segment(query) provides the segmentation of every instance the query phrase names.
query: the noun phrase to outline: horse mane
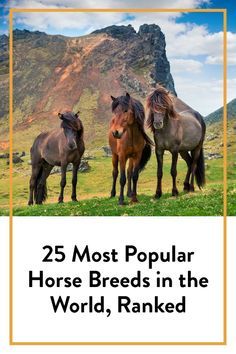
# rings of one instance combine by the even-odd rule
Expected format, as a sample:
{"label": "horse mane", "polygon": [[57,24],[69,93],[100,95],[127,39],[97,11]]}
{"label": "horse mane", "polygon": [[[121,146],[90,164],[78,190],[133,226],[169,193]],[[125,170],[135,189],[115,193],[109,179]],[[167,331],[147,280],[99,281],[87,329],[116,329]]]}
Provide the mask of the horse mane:
{"label": "horse mane", "polygon": [[[61,124],[61,128],[66,129],[71,129],[77,132],[79,138],[84,135],[83,134],[84,130],[82,122],[79,117],[75,117],[77,116],[72,112],[67,111],[61,115],[63,116]],[[81,129],[78,129],[78,120],[79,120],[81,127]]]}
{"label": "horse mane", "polygon": [[112,111],[113,113],[120,104],[122,111],[127,111],[131,106],[134,115],[134,119],[145,140],[149,145],[153,145],[153,144],[152,140],[148,137],[144,129],[145,117],[145,112],[144,107],[141,102],[131,97],[125,96],[118,96],[112,103]]}
{"label": "horse mane", "polygon": [[154,131],[153,125],[154,115],[153,113],[159,109],[157,108],[163,108],[166,110],[169,117],[174,119],[178,119],[178,114],[174,108],[174,106],[172,98],[170,93],[163,86],[159,85],[158,85],[155,90],[152,91],[148,96],[146,102],[146,107],[148,111],[148,115],[146,123],[149,128],[153,131]]}
{"label": "horse mane", "polygon": [[84,133],[84,127],[81,120],[80,119],[81,118],[76,118],[79,119],[81,126],[81,129],[79,130],[77,130],[77,135],[79,139],[83,137]]}

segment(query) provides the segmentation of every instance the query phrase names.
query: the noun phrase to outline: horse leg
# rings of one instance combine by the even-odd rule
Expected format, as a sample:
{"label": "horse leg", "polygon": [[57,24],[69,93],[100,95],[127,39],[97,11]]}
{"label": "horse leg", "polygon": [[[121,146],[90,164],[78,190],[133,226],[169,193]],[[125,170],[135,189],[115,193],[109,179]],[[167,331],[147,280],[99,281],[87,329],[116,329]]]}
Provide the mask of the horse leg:
{"label": "horse leg", "polygon": [[177,196],[178,194],[178,190],[176,185],[177,169],[178,152],[174,151],[173,153],[172,151],[172,162],[171,169],[172,183],[173,183],[172,188],[172,196]]}
{"label": "horse leg", "polygon": [[124,189],[126,182],[126,173],[125,169],[126,163],[126,159],[123,155],[119,160],[120,160],[120,192],[119,201],[119,205],[124,205]]}
{"label": "horse leg", "polygon": [[156,191],[155,198],[159,199],[161,197],[162,193],[162,186],[163,168],[163,158],[164,150],[156,148],[156,152],[157,164],[157,187]]}
{"label": "horse leg", "polygon": [[190,192],[194,192],[194,182],[195,174],[197,166],[197,162],[200,155],[201,148],[200,144],[198,147],[191,151],[192,159],[191,171],[190,188]]}
{"label": "horse leg", "polygon": [[39,173],[42,166],[42,163],[40,163],[36,165],[32,165],[32,172],[30,180],[30,192],[29,196],[28,205],[33,205],[33,198],[34,190],[36,186],[36,181]]}
{"label": "horse leg", "polygon": [[187,168],[187,172],[184,182],[184,189],[183,189],[184,191],[189,192],[190,190],[190,186],[189,181],[191,173],[191,169],[192,159],[188,152],[187,151],[183,151],[181,152],[180,153],[181,157],[184,159],[187,165],[188,169]]}
{"label": "horse leg", "polygon": [[76,191],[78,170],[79,169],[80,161],[77,162],[73,164],[72,181],[72,193],[71,197],[72,201],[78,202],[77,198]]}
{"label": "horse leg", "polygon": [[132,201],[133,203],[137,203],[138,202],[137,195],[137,184],[139,176],[139,170],[140,166],[139,166],[141,158],[141,153],[140,156],[139,155],[135,161],[134,159],[133,177],[132,175],[133,180],[133,184]]}
{"label": "horse leg", "polygon": [[42,174],[37,187],[37,198],[36,203],[38,204],[42,204],[42,202],[46,199],[47,195],[46,190],[46,181],[53,167],[54,166],[47,164],[49,163],[44,162],[43,165],[43,169]]}
{"label": "horse leg", "polygon": [[116,193],[116,183],[118,175],[118,155],[117,155],[113,153],[112,156],[113,171],[112,172],[113,180],[111,194],[111,198],[114,197],[115,197]]}
{"label": "horse leg", "polygon": [[66,185],[66,176],[67,164],[63,164],[62,166],[61,164],[61,180],[60,185],[61,189],[60,194],[58,200],[59,203],[63,203],[64,195],[64,189]]}
{"label": "horse leg", "polygon": [[128,186],[127,193],[127,197],[132,197],[132,185],[133,165],[133,161],[130,157],[129,161],[129,165],[127,170]]}

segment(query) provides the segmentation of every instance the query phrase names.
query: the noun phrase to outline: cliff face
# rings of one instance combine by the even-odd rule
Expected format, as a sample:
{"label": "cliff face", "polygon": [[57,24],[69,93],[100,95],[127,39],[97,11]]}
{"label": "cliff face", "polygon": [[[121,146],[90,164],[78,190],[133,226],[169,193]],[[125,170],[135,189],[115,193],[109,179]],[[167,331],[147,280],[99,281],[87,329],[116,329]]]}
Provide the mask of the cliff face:
{"label": "cliff face", "polygon": [[[176,94],[174,83],[170,70],[170,65],[167,58],[165,47],[166,49],[165,37],[158,25],[151,25],[143,24],[137,33],[131,25],[127,26],[112,26],[93,32],[93,34],[98,34],[105,33],[112,37],[120,40],[124,47],[119,56],[133,71],[143,72],[147,81],[147,84],[155,87],[156,83],[160,83],[175,94]],[[115,62],[117,58],[114,58],[109,60]]]}
{"label": "cliff face", "polygon": [[[158,25],[142,25],[137,33],[131,25],[127,26],[111,26],[94,32],[87,36],[72,38],[56,35],[48,35],[39,31],[34,32],[14,30],[14,129],[21,137],[28,136],[39,130],[58,125],[57,111],[81,109],[88,141],[101,141],[111,115],[110,106],[110,95],[117,96],[127,91],[136,98],[144,101],[147,94],[156,83],[160,83],[176,94],[165,49],[165,38]],[[8,110],[7,70],[8,66],[8,38],[2,35],[0,49],[0,59],[3,69],[0,73],[0,86],[2,90],[1,111],[0,117],[5,120]],[[0,138],[4,137],[4,132],[0,132]]]}
{"label": "cliff face", "polygon": [[2,35],[1,37],[0,35],[0,92],[1,96],[0,105],[0,119],[6,117],[8,113],[9,96],[8,95],[9,85],[8,80],[9,62],[8,49],[8,45],[9,41],[7,36],[6,35]]}
{"label": "cliff face", "polygon": [[151,61],[151,65],[150,76],[153,80],[153,87],[156,83],[160,83],[163,85],[169,90],[176,95],[173,78],[170,72],[170,65],[167,59],[166,52],[165,47],[166,49],[165,37],[161,30],[159,26],[155,25],[149,25],[144,24],[140,28],[138,33],[142,39],[144,44],[145,52],[150,57]]}

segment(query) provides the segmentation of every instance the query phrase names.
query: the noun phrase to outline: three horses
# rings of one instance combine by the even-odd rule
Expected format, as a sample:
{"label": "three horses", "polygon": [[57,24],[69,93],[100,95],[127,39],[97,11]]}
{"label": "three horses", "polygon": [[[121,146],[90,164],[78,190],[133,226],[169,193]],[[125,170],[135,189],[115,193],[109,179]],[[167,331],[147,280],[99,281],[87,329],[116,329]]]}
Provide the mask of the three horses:
{"label": "three horses", "polygon": [[64,189],[66,185],[66,171],[69,163],[73,163],[72,191],[71,200],[73,201],[77,201],[76,191],[77,179],[77,174],[81,159],[85,149],[83,137],[83,125],[79,117],[79,112],[75,114],[71,112],[66,112],[64,113],[59,113],[58,116],[62,120],[60,128],[47,132],[41,133],[35,140],[31,149],[31,154],[32,172],[30,180],[30,193],[28,205],[32,205],[33,203],[40,204],[46,199],[47,195],[46,181],[54,165],[55,166],[61,166],[61,189],[58,202],[63,202],[64,194]]}
{"label": "three horses", "polygon": [[[171,151],[172,157],[171,174],[173,183],[172,188],[172,195],[177,197],[178,191],[176,183],[178,154],[187,162],[187,172],[184,183],[184,188],[186,192],[194,191],[194,178],[200,190],[205,182],[205,176],[203,146],[206,128],[202,116],[178,98],[172,95],[163,87],[159,85],[146,99],[147,119],[147,125],[153,133],[155,144],[155,150],[157,162],[157,185],[155,197],[160,198],[162,194],[163,160],[164,150]],[[111,96],[112,102],[112,117],[109,129],[109,143],[111,148],[113,169],[112,173],[113,179],[111,193],[111,197],[115,197],[118,173],[120,169],[120,186],[119,205],[124,205],[124,189],[126,182],[126,165],[128,160],[127,176],[128,182],[127,195],[133,203],[137,202],[137,186],[139,175],[146,165],[151,156],[151,147],[153,143],[144,130],[145,118],[145,113],[143,105],[127,93],[123,96],[115,97]],[[72,191],[71,200],[77,201],[76,192],[77,174],[81,159],[85,149],[83,137],[83,125],[79,117],[79,113],[66,112],[57,114],[62,121],[60,128],[47,132],[41,133],[35,140],[31,149],[32,174],[30,181],[30,194],[28,204],[41,204],[47,197],[46,181],[54,165],[61,166],[61,189],[58,202],[63,202],[66,179],[66,170],[69,163],[73,163]]]}

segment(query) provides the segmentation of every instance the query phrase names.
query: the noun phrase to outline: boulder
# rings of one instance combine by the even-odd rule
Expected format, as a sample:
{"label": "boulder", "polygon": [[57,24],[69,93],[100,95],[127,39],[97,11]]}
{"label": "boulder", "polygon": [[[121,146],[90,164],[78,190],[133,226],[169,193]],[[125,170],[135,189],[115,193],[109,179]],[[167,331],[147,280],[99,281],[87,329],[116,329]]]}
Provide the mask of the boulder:
{"label": "boulder", "polygon": [[111,157],[112,155],[111,149],[110,146],[103,146],[102,148],[105,154],[104,157]]}
{"label": "boulder", "polygon": [[[12,160],[14,165],[15,164],[16,164],[24,162],[19,156],[15,155],[15,157],[13,154],[13,160]],[[9,165],[10,161],[9,163],[9,159],[7,162],[7,165]]]}
{"label": "boulder", "polygon": [[[233,145],[231,143],[227,143],[227,147],[231,147]],[[224,146],[224,143],[222,141],[219,146],[222,147]]]}
{"label": "boulder", "polygon": [[85,152],[83,156],[83,160],[92,160],[96,159],[96,157],[91,155],[90,154],[89,152]]}
{"label": "boulder", "polygon": [[[83,173],[84,172],[88,172],[90,169],[91,168],[87,160],[81,160],[80,167],[79,165],[79,169],[78,171]],[[60,175],[61,171],[61,167],[59,166],[54,166],[51,172],[51,174],[55,174],[59,173]],[[73,170],[73,164],[71,163],[69,164],[68,164],[67,168],[67,172]]]}
{"label": "boulder", "polygon": [[143,87],[142,83],[136,78],[131,76],[126,73],[120,75],[120,79],[121,83],[123,83],[126,88],[130,91],[130,90],[140,94],[140,96],[145,97],[147,96],[147,92]]}
{"label": "boulder", "polygon": [[223,155],[219,153],[205,153],[205,159],[207,160],[218,159],[223,158]]}
{"label": "boulder", "polygon": [[216,139],[217,137],[218,139],[218,135],[216,134],[211,134],[206,137],[206,141],[211,141]]}
{"label": "boulder", "polygon": [[13,152],[13,156],[17,156],[22,157],[26,156],[26,155],[25,151],[21,151],[23,152]]}
{"label": "boulder", "polygon": [[9,153],[2,153],[4,154],[0,154],[0,158],[5,159],[9,159]]}
{"label": "boulder", "polygon": [[82,160],[80,164],[79,171],[80,172],[88,172],[90,169],[91,168],[88,162],[89,161],[83,160]]}

